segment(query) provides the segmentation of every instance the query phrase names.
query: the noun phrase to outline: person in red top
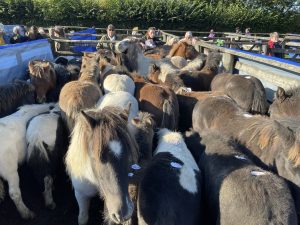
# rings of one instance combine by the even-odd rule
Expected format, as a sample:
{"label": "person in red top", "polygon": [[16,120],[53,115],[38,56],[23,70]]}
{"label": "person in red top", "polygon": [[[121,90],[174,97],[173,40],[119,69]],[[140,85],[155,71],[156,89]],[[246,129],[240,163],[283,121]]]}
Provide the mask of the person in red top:
{"label": "person in red top", "polygon": [[282,53],[272,53],[271,49],[278,48],[278,49],[282,48],[282,46],[279,40],[279,36],[278,32],[274,32],[270,34],[270,40],[268,42],[269,56],[273,56],[281,58],[282,57]]}

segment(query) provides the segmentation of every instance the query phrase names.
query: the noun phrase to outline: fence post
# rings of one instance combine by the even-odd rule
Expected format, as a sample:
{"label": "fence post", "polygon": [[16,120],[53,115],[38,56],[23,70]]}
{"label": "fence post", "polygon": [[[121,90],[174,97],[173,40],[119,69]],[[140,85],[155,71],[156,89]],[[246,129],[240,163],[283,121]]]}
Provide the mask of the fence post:
{"label": "fence post", "polygon": [[234,56],[234,55],[226,53],[223,53],[222,61],[223,63],[224,69],[225,67],[226,72],[233,73]]}

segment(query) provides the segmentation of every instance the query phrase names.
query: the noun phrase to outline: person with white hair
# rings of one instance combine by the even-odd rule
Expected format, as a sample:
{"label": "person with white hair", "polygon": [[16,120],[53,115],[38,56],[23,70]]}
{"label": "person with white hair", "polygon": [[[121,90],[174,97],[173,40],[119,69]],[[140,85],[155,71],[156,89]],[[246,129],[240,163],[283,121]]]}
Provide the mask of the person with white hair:
{"label": "person with white hair", "polygon": [[184,38],[180,40],[180,42],[184,42],[190,45],[193,45],[196,41],[196,40],[193,36],[192,32],[191,31],[187,31],[185,34]]}
{"label": "person with white hair", "polygon": [[13,29],[13,35],[10,39],[10,43],[13,44],[20,43],[28,41],[28,38],[27,37],[22,35],[22,31],[20,26],[15,26]]}

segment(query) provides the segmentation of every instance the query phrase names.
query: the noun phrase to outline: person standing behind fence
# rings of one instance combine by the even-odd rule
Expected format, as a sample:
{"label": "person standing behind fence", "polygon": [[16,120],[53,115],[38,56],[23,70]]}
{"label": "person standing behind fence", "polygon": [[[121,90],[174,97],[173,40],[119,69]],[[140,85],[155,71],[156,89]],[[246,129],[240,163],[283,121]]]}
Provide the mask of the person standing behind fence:
{"label": "person standing behind fence", "polygon": [[251,28],[246,28],[245,31],[245,35],[247,36],[251,36],[250,29]]}
{"label": "person standing behind fence", "polygon": [[10,39],[10,43],[13,44],[20,43],[28,41],[28,38],[27,37],[22,35],[21,33],[22,33],[21,27],[19,26],[15,26],[13,29],[13,35]]}
{"label": "person standing behind fence", "polygon": [[107,28],[107,34],[103,35],[99,41],[99,42],[96,47],[97,50],[102,49],[106,49],[113,50],[114,52],[115,48],[115,44],[113,43],[103,43],[100,41],[116,41],[120,40],[119,36],[116,33],[114,25],[110,24],[109,24]]}
{"label": "person standing behind fence", "polygon": [[277,57],[282,58],[282,53],[278,52],[279,53],[274,53],[273,54],[272,49],[281,49],[282,47],[282,45],[279,40],[279,36],[278,32],[274,32],[270,34],[270,38],[268,42],[268,54],[269,56],[273,56]]}
{"label": "person standing behind fence", "polygon": [[152,49],[159,46],[164,45],[165,43],[155,36],[156,32],[156,29],[153,27],[149,27],[146,34],[143,39],[142,37],[141,44],[142,46],[145,50]]}
{"label": "person standing behind fence", "polygon": [[27,36],[30,42],[31,41],[42,39],[43,39],[43,36],[38,32],[38,28],[35,26],[31,26],[27,34]]}
{"label": "person standing behind fence", "polygon": [[214,39],[215,37],[215,33],[213,29],[211,29],[209,34],[208,37],[210,39]]}

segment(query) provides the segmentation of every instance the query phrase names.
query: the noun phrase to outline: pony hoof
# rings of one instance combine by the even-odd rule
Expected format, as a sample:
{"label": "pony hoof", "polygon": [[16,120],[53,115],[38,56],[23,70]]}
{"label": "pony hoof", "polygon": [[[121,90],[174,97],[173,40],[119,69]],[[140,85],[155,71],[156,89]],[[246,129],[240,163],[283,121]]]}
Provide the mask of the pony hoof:
{"label": "pony hoof", "polygon": [[28,210],[27,212],[21,215],[23,219],[28,220],[28,219],[32,219],[36,216],[35,215],[32,211]]}

